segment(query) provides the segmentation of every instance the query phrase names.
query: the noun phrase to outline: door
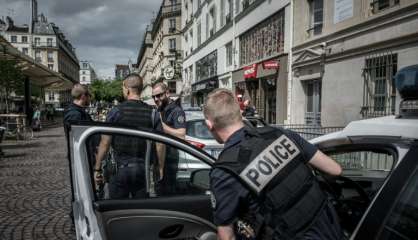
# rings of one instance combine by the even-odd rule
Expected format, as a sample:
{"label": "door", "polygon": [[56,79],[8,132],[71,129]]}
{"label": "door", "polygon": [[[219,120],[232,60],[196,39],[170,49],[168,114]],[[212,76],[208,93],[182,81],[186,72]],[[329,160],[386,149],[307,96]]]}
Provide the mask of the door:
{"label": "door", "polygon": [[[70,140],[73,195],[74,193],[73,208],[77,239],[199,239],[203,233],[214,233],[217,229],[212,223],[212,212],[208,180],[210,166],[215,160],[204,152],[182,141],[169,136],[141,130],[113,127],[104,124],[87,126],[71,126]],[[106,153],[103,158],[101,166],[105,182],[95,185],[93,167],[102,152]],[[164,159],[166,167],[161,178],[158,165]],[[192,159],[196,163],[191,169],[184,162]],[[165,154],[160,154],[163,147]]]}

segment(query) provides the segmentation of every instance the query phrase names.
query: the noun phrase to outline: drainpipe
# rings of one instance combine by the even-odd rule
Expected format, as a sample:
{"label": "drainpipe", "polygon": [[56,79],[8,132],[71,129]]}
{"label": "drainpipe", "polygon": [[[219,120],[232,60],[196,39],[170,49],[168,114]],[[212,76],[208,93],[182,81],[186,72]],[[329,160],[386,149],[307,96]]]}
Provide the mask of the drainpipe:
{"label": "drainpipe", "polygon": [[291,112],[292,106],[292,90],[293,76],[292,72],[293,60],[293,50],[292,52],[293,44],[293,6],[293,0],[291,0],[290,3],[290,20],[289,18],[290,25],[289,38],[290,44],[288,58],[288,85],[287,106],[287,119],[284,124],[290,124],[292,116]]}

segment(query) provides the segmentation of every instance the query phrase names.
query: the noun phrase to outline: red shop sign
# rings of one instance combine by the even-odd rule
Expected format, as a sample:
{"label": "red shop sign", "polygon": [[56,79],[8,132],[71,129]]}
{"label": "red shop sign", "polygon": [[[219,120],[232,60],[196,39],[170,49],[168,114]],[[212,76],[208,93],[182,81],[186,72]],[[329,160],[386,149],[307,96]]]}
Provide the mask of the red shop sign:
{"label": "red shop sign", "polygon": [[250,78],[256,78],[257,74],[257,66],[258,68],[257,64],[251,64],[253,65],[246,66],[242,69],[244,69],[244,77],[245,79]]}
{"label": "red shop sign", "polygon": [[265,61],[261,64],[263,64],[263,68],[266,69],[278,69],[279,67],[279,62],[276,60],[267,60],[269,61]]}

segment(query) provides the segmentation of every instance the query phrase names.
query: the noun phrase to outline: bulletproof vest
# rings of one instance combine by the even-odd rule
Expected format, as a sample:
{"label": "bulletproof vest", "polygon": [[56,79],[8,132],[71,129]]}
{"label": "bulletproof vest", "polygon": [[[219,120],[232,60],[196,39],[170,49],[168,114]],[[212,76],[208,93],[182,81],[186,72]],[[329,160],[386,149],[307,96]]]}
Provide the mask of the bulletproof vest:
{"label": "bulletproof vest", "polygon": [[259,204],[259,211],[251,214],[243,213],[247,219],[250,215],[254,223],[262,218],[262,223],[256,223],[262,226],[257,233],[259,239],[294,239],[300,234],[307,230],[324,207],[326,198],[314,176],[311,169],[305,164],[305,157],[299,145],[281,129],[269,127],[246,129],[245,139],[236,145],[223,151],[214,167],[221,168],[235,175],[250,191]]}
{"label": "bulletproof vest", "polygon": [[[117,106],[121,114],[116,123],[136,127],[148,128],[153,129],[152,116],[153,111],[151,107],[140,101],[129,100]],[[140,158],[144,158],[145,153],[146,149],[146,141],[136,137],[124,135],[122,136],[117,135],[112,137],[112,146],[114,150],[116,155],[125,155]]]}

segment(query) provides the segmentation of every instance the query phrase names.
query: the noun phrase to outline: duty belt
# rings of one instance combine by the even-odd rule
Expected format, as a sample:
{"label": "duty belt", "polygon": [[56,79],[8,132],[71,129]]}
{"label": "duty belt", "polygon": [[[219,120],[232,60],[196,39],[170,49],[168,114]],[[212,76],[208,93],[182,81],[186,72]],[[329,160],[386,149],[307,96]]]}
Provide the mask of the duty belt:
{"label": "duty belt", "polygon": [[133,163],[130,163],[118,165],[118,169],[129,168],[133,167],[137,167],[140,163],[136,162],[131,162]]}

